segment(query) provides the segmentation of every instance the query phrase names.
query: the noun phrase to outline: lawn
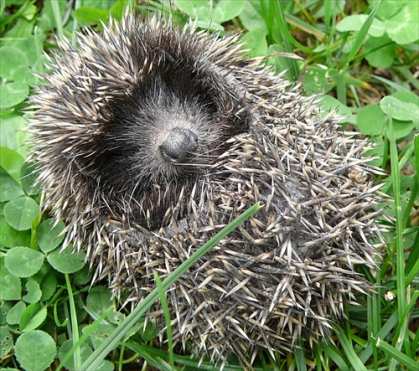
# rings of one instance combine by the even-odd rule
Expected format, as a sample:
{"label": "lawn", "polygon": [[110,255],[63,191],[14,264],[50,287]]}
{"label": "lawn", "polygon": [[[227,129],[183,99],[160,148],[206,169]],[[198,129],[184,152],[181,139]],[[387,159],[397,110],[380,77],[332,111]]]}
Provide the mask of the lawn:
{"label": "lawn", "polygon": [[[165,292],[175,280],[237,225],[257,211],[259,206],[255,206],[200,248],[171,275],[162,281],[156,274],[156,288],[131,312],[120,310],[105,282],[90,287],[91,274],[82,254],[60,253],[64,223],[54,223],[50,215],[40,212],[41,192],[35,181],[34,166],[29,160],[26,127],[31,114],[28,100],[46,70],[46,55],[53,52],[59,38],[74,40],[74,34],[84,27],[92,27],[99,33],[109,18],[121,19],[126,9],[148,17],[157,13],[182,25],[192,19],[200,29],[222,34],[238,33],[248,55],[253,58],[260,58],[275,71],[299,86],[306,95],[318,95],[321,111],[325,114],[333,109],[342,117],[342,126],[348,131],[357,131],[370,140],[370,149],[364,154],[374,158],[371,163],[383,171],[375,180],[387,195],[379,223],[385,227],[383,257],[375,271],[362,267],[358,270],[376,287],[371,295],[358,297],[359,306],[345,305],[346,318],[333,327],[332,342],[321,341],[312,348],[303,347],[290,354],[279,354],[273,359],[267,351],[261,351],[253,365],[256,370],[419,370],[419,41],[419,0],[124,0],[0,0],[0,370],[102,370],[217,370],[216,365],[205,359],[202,363],[172,345],[170,326],[165,334],[168,340],[160,347],[156,327],[144,324],[144,314],[157,302],[162,308],[167,324],[171,321]],[[242,370],[239,362],[233,356],[223,370]]]}

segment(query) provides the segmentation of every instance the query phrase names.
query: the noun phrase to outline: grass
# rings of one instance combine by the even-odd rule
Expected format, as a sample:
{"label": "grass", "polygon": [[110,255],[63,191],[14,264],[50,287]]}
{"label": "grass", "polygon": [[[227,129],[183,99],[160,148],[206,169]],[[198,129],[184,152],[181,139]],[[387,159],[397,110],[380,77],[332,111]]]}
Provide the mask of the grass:
{"label": "grass", "polygon": [[[382,262],[375,272],[361,271],[376,287],[375,293],[366,298],[359,297],[360,306],[346,306],[347,319],[334,327],[334,344],[319,342],[312,351],[299,349],[295,353],[272,360],[267,353],[261,352],[255,363],[255,370],[419,370],[419,162],[418,36],[413,25],[419,24],[419,1],[384,1],[282,0],[181,1],[75,0],[73,10],[65,0],[0,0],[0,345],[0,368],[102,370],[158,369],[215,370],[215,366],[208,360],[199,361],[188,356],[175,353],[166,291],[193,263],[224,236],[217,235],[163,281],[156,275],[156,288],[128,315],[117,311],[109,290],[101,286],[89,287],[89,269],[83,265],[83,256],[61,258],[56,252],[62,242],[60,225],[53,227],[48,216],[39,212],[39,189],[33,186],[27,167],[27,151],[23,140],[28,96],[39,82],[33,75],[43,72],[45,59],[41,51],[52,52],[56,43],[54,36],[74,39],[74,33],[83,26],[92,26],[99,30],[109,16],[120,18],[127,7],[143,14],[170,13],[175,22],[182,23],[193,17],[199,26],[220,32],[240,32],[245,46],[252,57],[261,57],[278,72],[285,71],[287,78],[300,84],[305,93],[322,95],[320,102],[322,110],[336,109],[345,118],[343,123],[348,130],[356,130],[369,137],[372,144],[369,154],[375,157],[374,164],[382,168],[383,175],[377,177],[388,197],[383,207],[387,232]],[[10,273],[4,260],[18,247],[27,247],[22,252],[22,263],[26,253],[39,263],[39,270],[30,276]],[[167,346],[156,347],[157,330],[144,319],[144,313],[159,301],[165,317]],[[28,338],[27,334],[45,346],[39,354],[22,345]],[[258,210],[256,205],[222,233],[229,233],[242,221]],[[233,360],[225,365],[225,370],[241,370],[240,365]]]}

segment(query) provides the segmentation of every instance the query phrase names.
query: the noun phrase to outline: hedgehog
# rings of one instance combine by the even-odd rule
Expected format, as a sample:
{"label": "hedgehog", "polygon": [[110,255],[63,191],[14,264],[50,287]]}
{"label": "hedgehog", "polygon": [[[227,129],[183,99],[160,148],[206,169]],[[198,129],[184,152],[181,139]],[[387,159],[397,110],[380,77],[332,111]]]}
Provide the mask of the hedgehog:
{"label": "hedgehog", "polygon": [[[251,367],[260,349],[272,355],[289,352],[299,346],[311,347],[321,339],[331,339],[331,328],[344,314],[344,304],[357,302],[357,293],[368,293],[372,285],[356,270],[359,265],[374,269],[379,257],[377,246],[382,241],[379,220],[381,196],[374,179],[378,171],[363,154],[368,142],[356,132],[344,130],[337,114],[320,115],[317,97],[304,96],[299,87],[274,72],[259,59],[248,58],[237,35],[220,35],[197,30],[191,22],[182,28],[161,17],[143,18],[127,13],[120,22],[111,20],[101,33],[86,29],[76,34],[74,43],[61,39],[57,49],[49,58],[49,66],[43,82],[31,99],[33,113],[29,126],[32,156],[37,165],[42,193],[42,209],[66,224],[65,246],[84,251],[93,273],[92,282],[106,280],[121,305],[135,305],[153,289],[155,271],[164,279],[206,241],[254,203],[261,202],[264,208],[222,241],[178,280],[167,292],[175,343],[180,348],[221,363],[234,354],[244,367]],[[156,306],[146,317],[164,331],[161,310]]]}

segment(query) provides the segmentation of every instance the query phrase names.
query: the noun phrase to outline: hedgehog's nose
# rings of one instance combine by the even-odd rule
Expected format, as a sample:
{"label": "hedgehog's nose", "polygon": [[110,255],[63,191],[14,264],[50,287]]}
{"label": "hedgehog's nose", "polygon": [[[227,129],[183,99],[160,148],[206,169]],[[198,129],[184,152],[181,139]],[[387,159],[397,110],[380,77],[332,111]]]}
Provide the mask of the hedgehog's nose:
{"label": "hedgehog's nose", "polygon": [[195,151],[198,145],[198,137],[195,133],[188,129],[183,128],[175,127],[169,133],[167,137],[163,143],[159,147],[161,153],[164,158],[172,162],[184,162],[191,153]]}

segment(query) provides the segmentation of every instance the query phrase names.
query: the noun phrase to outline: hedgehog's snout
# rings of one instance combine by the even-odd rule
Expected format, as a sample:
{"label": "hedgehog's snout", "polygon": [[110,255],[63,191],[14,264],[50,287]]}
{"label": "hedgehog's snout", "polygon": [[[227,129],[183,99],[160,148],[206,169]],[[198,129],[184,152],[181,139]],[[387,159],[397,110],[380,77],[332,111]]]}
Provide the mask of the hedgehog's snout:
{"label": "hedgehog's snout", "polygon": [[192,130],[185,128],[175,127],[171,129],[163,143],[159,146],[159,150],[161,154],[164,159],[171,162],[176,163],[186,162],[192,153],[197,149],[198,145],[198,137]]}

